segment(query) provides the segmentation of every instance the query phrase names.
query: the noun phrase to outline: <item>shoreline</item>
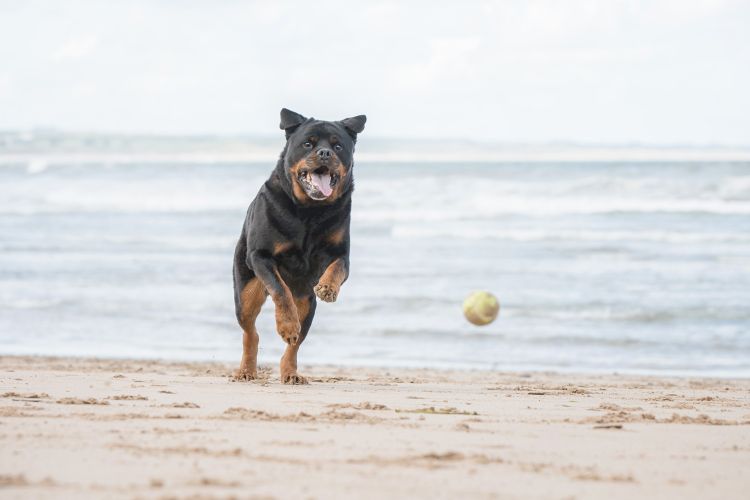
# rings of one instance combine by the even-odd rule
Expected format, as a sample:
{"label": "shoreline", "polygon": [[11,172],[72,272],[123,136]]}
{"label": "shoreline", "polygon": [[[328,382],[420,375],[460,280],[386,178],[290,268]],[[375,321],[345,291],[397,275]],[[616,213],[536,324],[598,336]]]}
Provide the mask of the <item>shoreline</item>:
{"label": "shoreline", "polygon": [[[721,381],[750,381],[750,373],[743,374],[708,372],[694,372],[675,370],[666,370],[661,372],[633,369],[621,369],[604,371],[593,368],[589,370],[528,366],[519,367],[497,368],[463,365],[441,366],[421,366],[407,364],[384,364],[361,362],[357,361],[349,363],[345,361],[338,363],[326,362],[307,362],[303,360],[301,364],[302,368],[327,369],[376,370],[386,371],[393,370],[432,371],[440,373],[452,372],[463,373],[475,373],[541,375],[567,377],[619,377],[652,378],[662,380],[675,380],[695,379]],[[213,365],[217,368],[223,368],[229,376],[238,365],[240,356],[235,360],[184,358],[176,358],[105,355],[100,354],[66,355],[31,354],[12,352],[0,353],[0,361],[4,358],[18,358],[41,359],[48,361],[59,360],[117,362],[137,362],[182,365],[186,364],[197,365]],[[272,372],[278,369],[278,360],[265,362],[259,357],[259,366]]]}
{"label": "shoreline", "polygon": [[739,379],[533,372],[503,372],[301,365],[311,385],[289,386],[280,384],[276,367],[262,366],[257,382],[230,382],[230,363],[0,355],[0,498],[60,498],[94,496],[113,498],[289,498],[469,497],[474,498],[633,498],[741,498],[750,486],[745,470],[750,460],[750,380]]}

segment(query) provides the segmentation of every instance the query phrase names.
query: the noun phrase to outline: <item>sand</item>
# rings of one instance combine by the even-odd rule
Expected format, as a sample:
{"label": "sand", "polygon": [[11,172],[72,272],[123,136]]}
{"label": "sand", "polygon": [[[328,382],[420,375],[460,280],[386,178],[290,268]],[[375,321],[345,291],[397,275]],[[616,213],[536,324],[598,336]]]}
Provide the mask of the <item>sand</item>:
{"label": "sand", "polygon": [[0,497],[5,498],[498,498],[748,498],[750,490],[750,381],[628,376],[318,367],[302,367],[312,384],[288,387],[279,383],[277,370],[265,368],[257,382],[233,382],[229,377],[233,366],[223,364],[96,360],[31,357],[0,357]]}

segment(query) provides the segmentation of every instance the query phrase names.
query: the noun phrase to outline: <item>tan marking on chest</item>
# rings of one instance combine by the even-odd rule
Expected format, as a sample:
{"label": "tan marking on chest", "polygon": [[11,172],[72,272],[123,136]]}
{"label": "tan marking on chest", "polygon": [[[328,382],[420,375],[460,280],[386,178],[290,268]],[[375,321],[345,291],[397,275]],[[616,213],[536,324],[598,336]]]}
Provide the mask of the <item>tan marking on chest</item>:
{"label": "tan marking on chest", "polygon": [[345,235],[345,230],[342,228],[331,233],[326,237],[326,241],[334,245],[339,245],[343,242]]}
{"label": "tan marking on chest", "polygon": [[273,251],[273,255],[275,256],[285,252],[289,250],[293,247],[293,243],[288,241],[286,242],[278,242],[274,244]]}

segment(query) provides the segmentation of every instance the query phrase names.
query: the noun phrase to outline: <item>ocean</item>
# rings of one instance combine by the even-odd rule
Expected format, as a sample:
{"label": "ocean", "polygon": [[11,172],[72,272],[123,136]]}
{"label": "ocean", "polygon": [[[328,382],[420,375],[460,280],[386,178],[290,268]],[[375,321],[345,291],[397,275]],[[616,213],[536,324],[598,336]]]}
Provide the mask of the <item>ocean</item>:
{"label": "ocean", "polygon": [[[351,273],[335,304],[319,303],[316,318],[300,353],[300,363],[506,370],[546,370],[566,372],[601,372],[750,377],[750,163],[672,162],[385,163],[361,162],[355,166],[356,187],[353,199]],[[0,353],[239,361],[242,334],[234,318],[231,269],[233,251],[248,205],[274,165],[270,163],[26,164],[0,167]],[[501,300],[499,319],[484,328],[471,325],[462,316],[461,302],[473,290],[489,290]],[[284,347],[274,328],[272,303],[268,301],[259,319],[260,362],[276,364]]]}

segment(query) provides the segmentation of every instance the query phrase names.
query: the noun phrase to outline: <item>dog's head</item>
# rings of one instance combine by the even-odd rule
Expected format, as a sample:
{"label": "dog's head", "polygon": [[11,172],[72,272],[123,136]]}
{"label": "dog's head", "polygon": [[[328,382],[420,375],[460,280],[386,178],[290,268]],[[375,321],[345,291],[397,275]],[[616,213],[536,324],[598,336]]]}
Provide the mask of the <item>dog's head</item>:
{"label": "dog's head", "polygon": [[367,116],[361,115],[337,121],[325,121],[308,118],[285,108],[281,110],[280,128],[285,131],[287,142],[282,158],[285,174],[291,184],[292,194],[300,204],[327,204],[335,201],[350,189],[352,182],[353,156],[357,135],[363,131]]}

